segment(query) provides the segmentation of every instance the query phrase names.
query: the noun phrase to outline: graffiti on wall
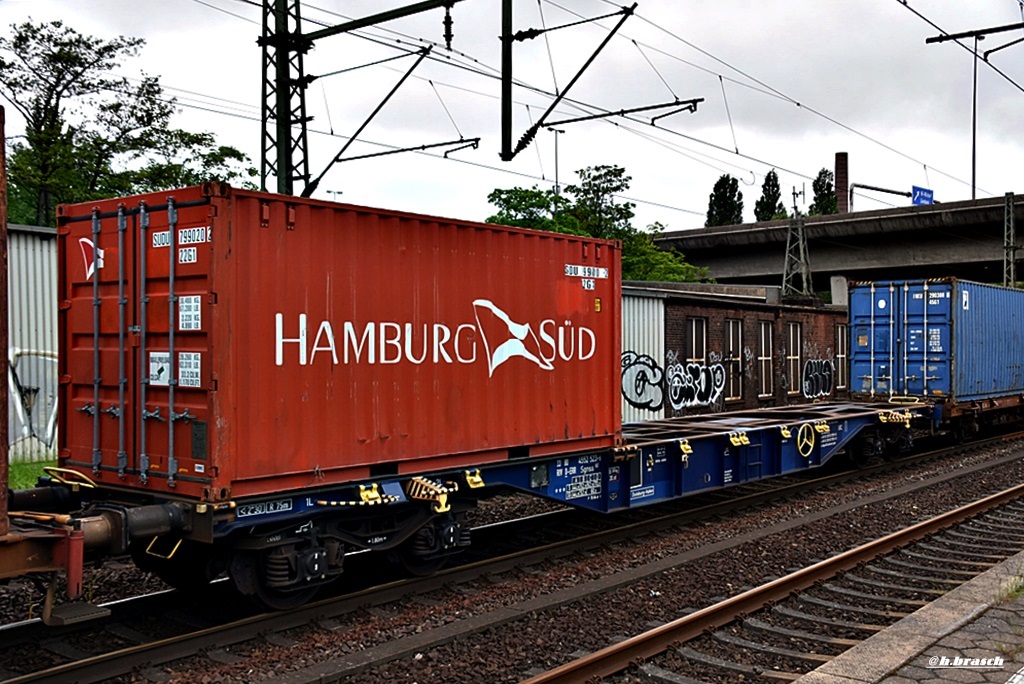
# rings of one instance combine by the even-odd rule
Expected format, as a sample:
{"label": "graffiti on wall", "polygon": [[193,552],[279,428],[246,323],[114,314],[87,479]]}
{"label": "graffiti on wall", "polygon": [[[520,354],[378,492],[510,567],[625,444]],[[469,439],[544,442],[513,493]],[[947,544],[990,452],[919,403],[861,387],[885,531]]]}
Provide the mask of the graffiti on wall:
{"label": "graffiti on wall", "polygon": [[622,354],[622,379],[621,384],[623,397],[633,407],[657,412],[664,407],[667,393],[668,404],[676,411],[686,408],[710,406],[719,401],[725,388],[726,374],[722,363],[703,364],[691,362],[681,363],[676,352],[670,352],[664,370],[652,356],[625,350]]}
{"label": "graffiti on wall", "polygon": [[812,399],[831,395],[834,387],[834,366],[832,361],[828,359],[811,359],[805,362],[802,373],[802,391],[805,398]]}
{"label": "graffiti on wall", "polygon": [[725,368],[720,362],[707,365],[692,362],[680,363],[676,352],[670,352],[666,371],[669,399],[672,409],[679,410],[685,408],[711,406],[721,397],[725,386]]}
{"label": "graffiti on wall", "polygon": [[12,456],[21,451],[48,451],[55,448],[57,416],[57,354],[52,352],[21,350],[12,350],[8,376],[9,398],[9,437]]}
{"label": "graffiti on wall", "polygon": [[641,355],[631,351],[624,351],[621,358],[622,376],[621,384],[623,396],[628,403],[636,408],[654,411],[658,410],[663,406],[664,398],[662,386],[664,378],[664,372],[653,358],[647,355]]}

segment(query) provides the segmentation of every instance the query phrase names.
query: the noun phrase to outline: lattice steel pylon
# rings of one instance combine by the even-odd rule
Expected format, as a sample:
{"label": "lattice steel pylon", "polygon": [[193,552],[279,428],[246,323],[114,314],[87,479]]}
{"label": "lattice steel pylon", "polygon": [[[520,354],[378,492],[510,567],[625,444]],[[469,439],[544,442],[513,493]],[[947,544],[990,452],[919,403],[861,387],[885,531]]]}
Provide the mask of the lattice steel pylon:
{"label": "lattice steel pylon", "polygon": [[[811,294],[811,281],[808,250],[804,230],[803,216],[796,212],[787,232],[786,257],[783,273],[782,296],[805,295]],[[802,283],[798,290],[795,282],[798,278]]]}
{"label": "lattice steel pylon", "polygon": [[1014,198],[1014,193],[1009,192],[1005,194],[1004,221],[1004,253],[1003,276],[1003,286],[1016,287],[1016,253],[1017,249],[1015,233]]}
{"label": "lattice steel pylon", "polygon": [[310,81],[305,77],[303,59],[313,43],[301,35],[299,0],[263,0],[263,33],[259,42],[263,50],[263,102],[262,106],[263,134],[261,157],[261,189],[267,190],[267,178],[274,175],[277,180],[276,192],[293,195],[297,183],[304,188],[310,177],[309,169],[305,91]]}

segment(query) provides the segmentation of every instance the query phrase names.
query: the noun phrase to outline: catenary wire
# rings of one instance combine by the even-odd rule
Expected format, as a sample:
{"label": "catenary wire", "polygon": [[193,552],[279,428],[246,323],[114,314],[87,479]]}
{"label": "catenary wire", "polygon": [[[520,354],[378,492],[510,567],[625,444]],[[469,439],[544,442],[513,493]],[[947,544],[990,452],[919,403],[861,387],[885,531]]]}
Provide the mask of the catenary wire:
{"label": "catenary wire", "polygon": [[[767,91],[760,91],[780,98],[786,101],[793,103],[798,106],[802,106],[809,111],[825,118],[835,124],[843,127],[849,130],[889,149],[895,153],[907,156],[897,150],[856,131],[853,129],[812,109],[802,105],[769,85],[758,80],[733,67],[724,61],[719,59],[697,47],[693,46],[697,50],[703,52],[713,59],[720,62],[764,87]],[[782,170],[794,175],[805,178],[811,178],[805,174],[794,171],[778,164],[773,164],[764,160],[746,155],[740,154],[735,150],[729,150],[729,149],[702,139],[684,134],[668,129],[658,128],[659,131],[682,137],[698,144],[705,145],[729,154],[737,154],[741,157],[765,166]],[[500,78],[497,74],[497,70],[492,67],[488,67],[480,61],[464,53],[458,53],[467,59],[471,60],[473,64],[488,69],[488,72],[483,72],[478,68],[456,63],[449,59],[445,60],[435,59],[434,61],[449,64],[478,75],[490,78]],[[387,41],[372,36],[372,34],[367,35],[363,35],[363,32],[353,32],[357,37],[394,48],[396,46]],[[534,87],[517,80],[516,84],[519,86],[537,94],[550,97],[552,95],[542,89]],[[345,19],[350,19],[350,17],[325,9],[309,5],[307,5],[307,8],[323,12],[332,16],[336,16]],[[572,100],[566,99],[567,103],[575,107],[591,107],[598,110],[607,113],[607,110],[601,110],[601,108],[596,107]],[[547,1],[554,6],[564,11],[579,17],[582,16],[553,2]],[[262,7],[262,5],[252,0],[234,0],[255,7]],[[410,38],[409,36],[385,27],[381,29],[386,32]],[[322,26],[327,26],[322,22],[311,19],[308,16],[303,19]],[[434,41],[425,40],[420,38],[415,40],[420,43],[439,44]],[[629,120],[639,124],[648,125],[647,122],[627,117],[625,117]],[[605,122],[612,123],[618,127],[633,132],[629,127],[621,125],[615,122]],[[665,31],[685,44],[692,45],[674,34]],[[641,19],[663,30],[666,30],[643,17]],[[461,89],[478,94],[483,94],[468,88]],[[732,79],[727,79],[742,85],[746,85],[739,81]],[[651,46],[646,46],[659,52],[663,52]],[[404,41],[398,40],[394,42],[401,44]],[[609,4],[615,4],[605,0],[601,0]],[[719,78],[723,78],[721,74],[716,74]],[[955,180],[959,180],[952,176],[948,176]],[[703,69],[710,73],[714,73],[709,70]],[[201,2],[201,0],[193,0],[197,2]],[[649,140],[653,136],[647,136]],[[940,173],[944,173],[940,170],[936,169]],[[720,161],[718,163],[726,163]],[[684,154],[681,156],[688,156]],[[487,168],[494,168],[485,166]]]}
{"label": "catenary wire", "polygon": [[[763,87],[776,96],[849,132],[873,143],[916,164],[924,164],[924,162],[848,125],[843,123],[832,117],[789,96],[768,84],[710,53],[659,24],[636,12],[638,19],[669,36]],[[932,166],[932,170],[948,178],[966,186],[970,183],[936,167]],[[575,13],[558,5],[551,0],[544,0],[570,13]],[[605,4],[614,5],[610,0],[599,0]],[[896,0],[902,4],[907,4],[902,0]]]}

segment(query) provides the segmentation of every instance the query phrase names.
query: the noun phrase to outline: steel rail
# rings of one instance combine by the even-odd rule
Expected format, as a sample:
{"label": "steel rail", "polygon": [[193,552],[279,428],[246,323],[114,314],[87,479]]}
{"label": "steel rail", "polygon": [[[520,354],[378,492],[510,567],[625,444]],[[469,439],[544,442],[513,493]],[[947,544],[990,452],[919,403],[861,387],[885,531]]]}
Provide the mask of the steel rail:
{"label": "steel rail", "polygon": [[[782,498],[789,498],[807,490],[821,488],[911,465],[963,449],[965,445],[944,448],[896,461],[797,482],[784,486],[620,526],[465,564],[438,572],[428,577],[395,581],[363,589],[341,596],[322,599],[293,611],[257,615],[185,634],[98,655],[5,680],[4,684],[21,684],[47,682],[62,684],[67,681],[93,682],[123,675],[136,669],[141,662],[151,666],[184,658],[209,649],[223,648],[257,638],[269,632],[277,632],[300,627],[321,619],[329,619],[368,603],[384,603],[417,593],[423,593],[478,578],[485,574],[497,574],[583,549],[598,547],[620,538],[636,538],[648,533]],[[989,445],[1021,437],[1024,433],[1012,433],[970,443],[970,447]],[[530,517],[539,518],[572,512],[570,508]],[[705,624],[695,631],[698,635],[709,625]],[[994,463],[987,463],[978,467],[991,468]],[[551,681],[584,681],[575,679]],[[728,493],[728,487],[718,492]]]}
{"label": "steel rail", "polygon": [[1024,485],[1019,485],[932,518],[815,564],[654,629],[605,648],[526,680],[522,684],[576,684],[595,681],[618,672],[631,664],[657,655],[680,643],[694,639],[708,630],[724,626],[744,615],[764,608],[767,604],[787,598],[792,594],[896,549],[1017,498],[1024,497]]}

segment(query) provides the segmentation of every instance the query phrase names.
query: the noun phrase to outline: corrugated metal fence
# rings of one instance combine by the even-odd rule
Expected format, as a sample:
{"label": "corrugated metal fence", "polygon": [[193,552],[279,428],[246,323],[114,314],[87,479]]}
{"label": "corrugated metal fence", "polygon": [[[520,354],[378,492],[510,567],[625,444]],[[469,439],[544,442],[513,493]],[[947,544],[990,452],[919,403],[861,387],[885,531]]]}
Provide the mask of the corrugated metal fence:
{"label": "corrugated metal fence", "polygon": [[663,391],[663,373],[665,349],[665,307],[663,297],[623,294],[622,379],[622,419],[624,423],[660,419],[665,417]]}
{"label": "corrugated metal fence", "polygon": [[10,370],[8,379],[9,395],[10,460],[15,463],[56,459],[57,363],[57,267],[55,229],[15,225],[9,225],[9,347]]}

